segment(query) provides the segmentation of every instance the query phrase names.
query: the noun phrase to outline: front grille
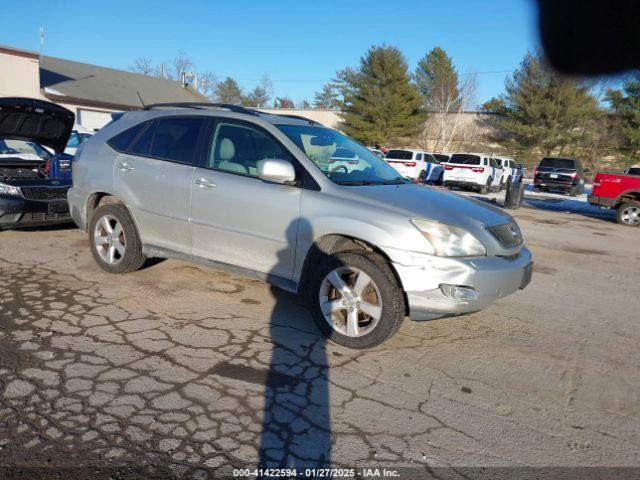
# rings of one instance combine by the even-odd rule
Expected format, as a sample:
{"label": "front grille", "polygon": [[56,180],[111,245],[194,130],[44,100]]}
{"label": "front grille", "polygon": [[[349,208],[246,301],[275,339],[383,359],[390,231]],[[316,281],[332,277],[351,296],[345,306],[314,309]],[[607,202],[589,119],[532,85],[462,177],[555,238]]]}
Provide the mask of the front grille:
{"label": "front grille", "polygon": [[31,200],[55,200],[66,199],[68,187],[59,187],[55,188],[45,187],[21,187],[20,190],[24,198]]}
{"label": "front grille", "polygon": [[498,241],[503,248],[511,248],[521,245],[523,240],[521,232],[518,226],[515,222],[511,222],[511,223],[487,227],[487,229]]}
{"label": "front grille", "polygon": [[24,224],[37,223],[47,222],[70,221],[71,219],[69,212],[63,213],[55,213],[33,212],[29,212],[23,214],[18,223]]}

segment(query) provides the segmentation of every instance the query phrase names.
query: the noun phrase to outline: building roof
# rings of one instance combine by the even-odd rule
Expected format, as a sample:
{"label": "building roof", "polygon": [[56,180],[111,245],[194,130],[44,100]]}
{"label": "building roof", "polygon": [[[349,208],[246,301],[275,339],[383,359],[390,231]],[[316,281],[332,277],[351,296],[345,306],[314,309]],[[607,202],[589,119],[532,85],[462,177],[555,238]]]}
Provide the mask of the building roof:
{"label": "building roof", "polygon": [[[207,98],[189,87],[183,87],[180,82],[155,77],[47,56],[43,56],[40,65],[40,86],[42,94],[46,97],[57,102],[77,103],[113,109],[127,109],[138,108],[145,104],[168,102],[207,102]],[[38,53],[0,45],[0,52],[35,58],[39,57]]]}
{"label": "building roof", "polygon": [[49,98],[59,101],[71,101],[76,100],[83,103],[98,104],[107,107],[127,109],[140,107],[144,104],[167,102],[192,102],[207,101],[206,97],[188,87],[183,87],[180,82],[87,64],[51,57],[42,57],[40,68],[40,86],[44,95]]}

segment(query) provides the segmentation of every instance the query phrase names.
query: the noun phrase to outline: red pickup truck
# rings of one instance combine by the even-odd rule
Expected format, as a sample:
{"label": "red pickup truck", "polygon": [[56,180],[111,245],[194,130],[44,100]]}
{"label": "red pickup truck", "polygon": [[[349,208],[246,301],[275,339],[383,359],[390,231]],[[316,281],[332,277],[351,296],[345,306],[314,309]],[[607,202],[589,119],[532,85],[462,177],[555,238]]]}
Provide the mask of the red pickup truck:
{"label": "red pickup truck", "polygon": [[599,173],[594,177],[592,194],[587,197],[590,204],[597,205],[602,207],[613,208],[617,210],[617,221],[623,225],[636,226],[640,226],[640,168],[636,167],[632,167],[623,174],[603,173]]}

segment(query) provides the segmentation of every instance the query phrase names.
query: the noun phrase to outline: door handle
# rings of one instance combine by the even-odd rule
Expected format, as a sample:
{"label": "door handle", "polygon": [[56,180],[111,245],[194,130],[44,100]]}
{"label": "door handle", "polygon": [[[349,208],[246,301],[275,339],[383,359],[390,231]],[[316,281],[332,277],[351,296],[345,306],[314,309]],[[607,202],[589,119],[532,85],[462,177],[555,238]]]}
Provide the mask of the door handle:
{"label": "door handle", "polygon": [[197,179],[193,182],[201,188],[213,188],[217,186],[210,180],[205,178],[199,178],[201,179]]}
{"label": "door handle", "polygon": [[129,163],[124,162],[119,165],[120,170],[124,172],[128,171],[132,171],[135,170],[135,167]]}

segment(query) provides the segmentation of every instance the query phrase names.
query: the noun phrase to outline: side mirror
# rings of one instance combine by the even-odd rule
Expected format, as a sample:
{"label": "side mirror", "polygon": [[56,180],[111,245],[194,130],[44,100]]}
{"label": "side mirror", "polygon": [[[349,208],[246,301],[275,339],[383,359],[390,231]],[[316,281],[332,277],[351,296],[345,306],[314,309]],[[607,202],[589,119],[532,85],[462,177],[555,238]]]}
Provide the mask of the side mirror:
{"label": "side mirror", "polygon": [[293,165],[288,161],[280,159],[264,159],[257,162],[257,167],[258,177],[264,181],[282,184],[290,184],[295,182],[295,171]]}

